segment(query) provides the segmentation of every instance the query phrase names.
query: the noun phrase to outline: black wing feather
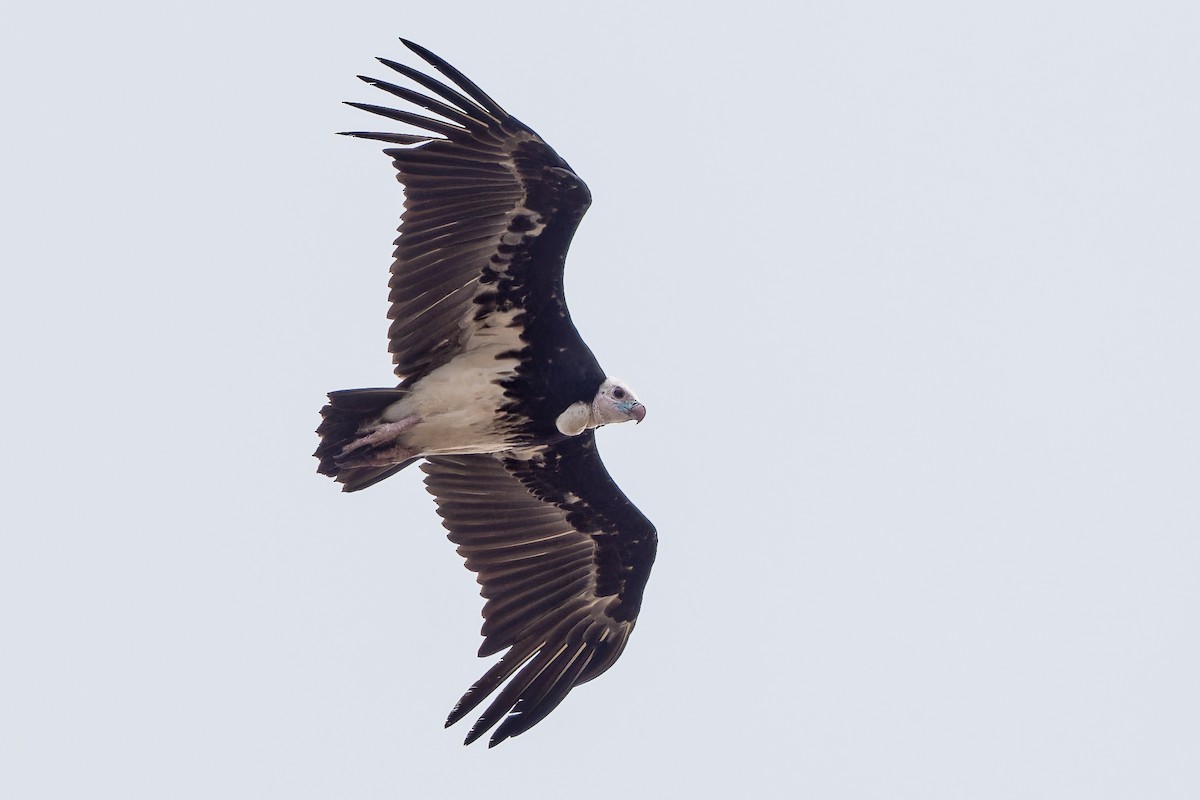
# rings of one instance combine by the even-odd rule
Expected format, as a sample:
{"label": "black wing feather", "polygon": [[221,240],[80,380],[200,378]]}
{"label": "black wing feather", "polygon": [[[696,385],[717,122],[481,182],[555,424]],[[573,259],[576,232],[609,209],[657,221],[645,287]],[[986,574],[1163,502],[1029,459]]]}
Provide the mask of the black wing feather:
{"label": "black wing feather", "polygon": [[391,94],[435,113],[464,127],[468,127],[476,123],[474,119],[457,109],[435,100],[416,91],[384,81],[366,76],[358,75],[359,79],[373,86]]}
{"label": "black wing feather", "polygon": [[[585,184],[536,133],[507,113],[500,105],[455,68],[420,45],[403,42],[452,83],[453,87],[400,63],[380,58],[382,64],[411,80],[432,95],[363,75],[362,80],[435,116],[359,102],[348,105],[427,131],[429,136],[375,132],[353,132],[348,135],[407,146],[387,151],[405,188],[406,199],[390,282],[389,346],[398,376],[413,379],[447,362],[468,345],[473,331],[496,309],[537,310],[556,319],[560,339],[574,345],[576,371],[595,387],[604,376],[570,322],[560,287],[565,254],[574,231],[591,201]],[[523,345],[514,332],[514,348]],[[531,393],[546,396],[541,386]]]}
{"label": "black wing feather", "polygon": [[618,658],[634,626],[657,546],[655,529],[611,480],[600,459],[592,431],[550,446],[506,453],[433,457],[423,466],[429,491],[435,495],[444,524],[481,585],[485,598],[482,655],[509,650],[459,701],[446,723],[452,725],[500,689],[467,736],[468,744],[504,720],[490,740],[490,746],[525,731],[555,708],[573,687],[600,674]]}
{"label": "black wing feather", "polygon": [[497,119],[502,120],[510,116],[503,108],[458,70],[427,49],[409,40],[401,38],[402,43],[458,86]]}

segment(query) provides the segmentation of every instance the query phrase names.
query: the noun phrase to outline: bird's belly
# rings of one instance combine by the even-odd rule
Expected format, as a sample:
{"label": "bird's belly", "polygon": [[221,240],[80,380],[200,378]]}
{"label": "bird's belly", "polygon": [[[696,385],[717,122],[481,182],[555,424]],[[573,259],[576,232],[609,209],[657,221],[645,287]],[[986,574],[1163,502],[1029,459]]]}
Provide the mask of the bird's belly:
{"label": "bird's belly", "polygon": [[513,425],[499,409],[508,402],[500,382],[514,374],[517,359],[496,357],[502,350],[498,347],[485,347],[459,357],[427,375],[414,385],[410,394],[384,411],[383,422],[396,421],[412,415],[419,416],[422,420],[401,437],[402,444],[426,455],[497,452],[518,443]]}

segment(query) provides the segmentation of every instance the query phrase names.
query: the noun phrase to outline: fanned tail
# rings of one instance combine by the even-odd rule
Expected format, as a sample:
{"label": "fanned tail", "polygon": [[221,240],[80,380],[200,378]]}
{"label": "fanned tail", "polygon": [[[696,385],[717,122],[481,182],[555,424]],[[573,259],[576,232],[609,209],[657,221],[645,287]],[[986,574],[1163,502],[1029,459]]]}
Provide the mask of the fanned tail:
{"label": "fanned tail", "polygon": [[328,394],[329,403],[321,409],[322,421],[316,431],[322,440],[313,455],[320,460],[318,473],[330,476],[343,485],[343,491],[352,492],[371,486],[401,470],[418,459],[412,458],[401,463],[384,466],[358,467],[340,467],[337,462],[344,449],[357,437],[364,422],[379,416],[385,408],[403,397],[406,393],[403,389],[374,388],[335,391]]}

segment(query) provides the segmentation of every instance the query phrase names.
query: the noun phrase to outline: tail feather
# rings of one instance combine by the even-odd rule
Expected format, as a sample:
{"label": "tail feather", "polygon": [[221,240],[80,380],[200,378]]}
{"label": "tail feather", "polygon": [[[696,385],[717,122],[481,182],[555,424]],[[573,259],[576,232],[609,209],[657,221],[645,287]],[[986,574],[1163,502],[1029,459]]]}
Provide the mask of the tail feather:
{"label": "tail feather", "polygon": [[313,455],[320,460],[318,473],[333,477],[343,485],[343,491],[356,491],[375,484],[404,468],[418,459],[414,458],[401,463],[382,467],[339,467],[336,462],[340,453],[356,436],[363,423],[378,416],[385,408],[403,397],[407,393],[401,389],[378,388],[334,391],[328,394],[329,403],[321,409],[322,420],[316,432],[322,439]]}

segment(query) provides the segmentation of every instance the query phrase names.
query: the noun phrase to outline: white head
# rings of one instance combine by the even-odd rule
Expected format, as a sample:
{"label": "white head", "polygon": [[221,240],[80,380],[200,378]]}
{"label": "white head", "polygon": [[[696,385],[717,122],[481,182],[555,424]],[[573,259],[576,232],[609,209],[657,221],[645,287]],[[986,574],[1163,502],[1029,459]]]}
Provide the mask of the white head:
{"label": "white head", "polygon": [[601,385],[592,403],[591,414],[595,427],[632,420],[640,423],[646,415],[646,410],[630,387],[620,379],[609,377]]}
{"label": "white head", "polygon": [[601,385],[591,403],[580,401],[572,404],[557,418],[556,425],[561,433],[571,436],[577,435],[590,428],[632,420],[639,422],[646,416],[646,410],[630,387],[621,380],[609,377]]}

